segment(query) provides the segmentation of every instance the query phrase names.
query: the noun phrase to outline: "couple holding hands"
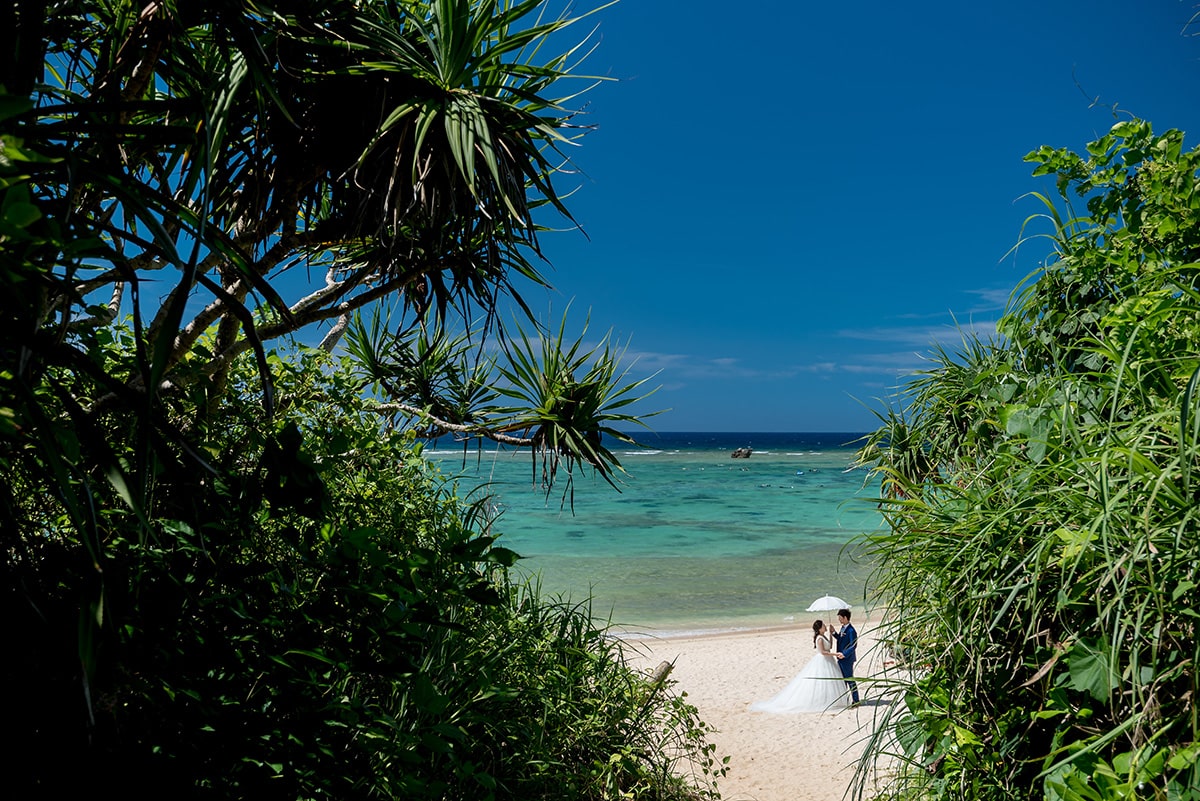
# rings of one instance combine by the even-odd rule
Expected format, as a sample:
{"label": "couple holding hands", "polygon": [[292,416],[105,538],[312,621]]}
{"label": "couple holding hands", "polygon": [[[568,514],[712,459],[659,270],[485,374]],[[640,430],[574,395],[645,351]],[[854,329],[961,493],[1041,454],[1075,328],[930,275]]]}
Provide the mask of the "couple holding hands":
{"label": "couple holding hands", "polygon": [[801,712],[823,712],[856,705],[860,702],[858,690],[853,675],[858,635],[852,624],[849,609],[840,609],[837,614],[839,626],[836,632],[819,619],[813,622],[813,645],[817,652],[803,669],[779,694],[767,701],[757,702],[751,705],[750,710],[781,714]]}

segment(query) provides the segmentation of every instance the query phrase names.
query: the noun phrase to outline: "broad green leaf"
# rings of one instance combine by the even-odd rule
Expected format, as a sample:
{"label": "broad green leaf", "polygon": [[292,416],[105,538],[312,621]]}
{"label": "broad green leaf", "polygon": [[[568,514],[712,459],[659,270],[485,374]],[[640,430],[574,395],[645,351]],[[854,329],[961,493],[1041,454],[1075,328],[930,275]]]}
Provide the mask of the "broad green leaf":
{"label": "broad green leaf", "polygon": [[42,218],[41,210],[31,203],[14,203],[5,205],[3,213],[3,223],[19,228],[25,228]]}
{"label": "broad green leaf", "polygon": [[1069,683],[1072,689],[1087,692],[1098,701],[1103,701],[1110,697],[1114,688],[1119,684],[1120,680],[1111,663],[1110,652],[1100,646],[1080,641],[1074,644],[1066,653],[1066,662],[1068,669]]}
{"label": "broad green leaf", "polygon": [[1060,527],[1054,531],[1054,535],[1063,543],[1059,563],[1065,563],[1077,559],[1080,554],[1091,547],[1092,543],[1098,539],[1098,535],[1085,529],[1071,529]]}

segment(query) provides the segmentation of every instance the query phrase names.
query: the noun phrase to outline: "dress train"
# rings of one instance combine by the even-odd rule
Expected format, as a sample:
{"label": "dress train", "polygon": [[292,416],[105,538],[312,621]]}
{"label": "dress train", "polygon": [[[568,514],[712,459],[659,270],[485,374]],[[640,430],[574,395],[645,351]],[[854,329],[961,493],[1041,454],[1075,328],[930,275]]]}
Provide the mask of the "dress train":
{"label": "dress train", "polygon": [[750,706],[750,710],[779,714],[834,711],[849,706],[849,697],[845,681],[832,650],[832,642],[827,636],[818,637],[818,651],[798,674],[779,693],[769,700],[756,702]]}

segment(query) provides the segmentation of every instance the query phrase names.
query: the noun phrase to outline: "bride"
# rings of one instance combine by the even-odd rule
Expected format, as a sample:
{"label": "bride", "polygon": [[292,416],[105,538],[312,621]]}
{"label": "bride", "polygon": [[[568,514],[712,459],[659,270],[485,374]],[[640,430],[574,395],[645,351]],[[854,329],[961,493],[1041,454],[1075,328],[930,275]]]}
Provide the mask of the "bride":
{"label": "bride", "polygon": [[847,707],[849,702],[845,681],[837,662],[839,654],[833,650],[832,638],[824,622],[817,619],[813,624],[813,642],[817,651],[801,671],[782,691],[769,700],[757,702],[751,705],[750,710],[781,714],[804,712],[822,712]]}

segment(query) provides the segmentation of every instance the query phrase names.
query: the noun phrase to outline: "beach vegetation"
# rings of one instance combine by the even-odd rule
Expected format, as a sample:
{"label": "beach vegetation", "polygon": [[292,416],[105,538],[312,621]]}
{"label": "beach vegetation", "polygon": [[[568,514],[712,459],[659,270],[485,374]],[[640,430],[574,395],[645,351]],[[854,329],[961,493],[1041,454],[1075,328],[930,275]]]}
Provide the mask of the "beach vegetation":
{"label": "beach vegetation", "polygon": [[1182,131],[1155,132],[1147,121],[1121,120],[1081,152],[1045,146],[1027,155],[1036,175],[1053,178],[1056,195],[1031,194],[1040,210],[1028,220],[1021,246],[1049,242],[1052,255],[1016,292],[993,340],[966,335],[961,349],[933,352],[930,367],[913,378],[900,408],[888,410],[860,455],[882,478],[880,504],[887,526],[864,543],[879,563],[878,585],[890,608],[883,635],[904,657],[904,664],[876,687],[894,701],[860,768],[858,794],[866,796],[871,766],[894,766],[879,797],[901,799],[1200,799],[1198,696],[1200,508],[1200,148],[1186,149]]}
{"label": "beach vegetation", "polygon": [[[421,436],[446,432],[528,448],[546,488],[589,469],[611,481],[621,466],[599,443],[645,390],[619,366],[621,349],[543,330],[521,297],[522,287],[541,287],[538,208],[570,217],[554,180],[579,133],[570,89],[588,34],[570,38],[587,17],[550,14],[542,2],[497,0],[145,3],[83,1],[6,6],[0,116],[0,603],[6,627],[6,792],[17,797],[59,797],[82,791],[159,798],[717,798],[710,731],[669,681],[655,681],[627,666],[625,648],[585,602],[568,603],[509,576],[518,555],[503,546],[489,498],[455,483],[424,458]],[[518,328],[500,323],[506,307],[518,313]]]}

